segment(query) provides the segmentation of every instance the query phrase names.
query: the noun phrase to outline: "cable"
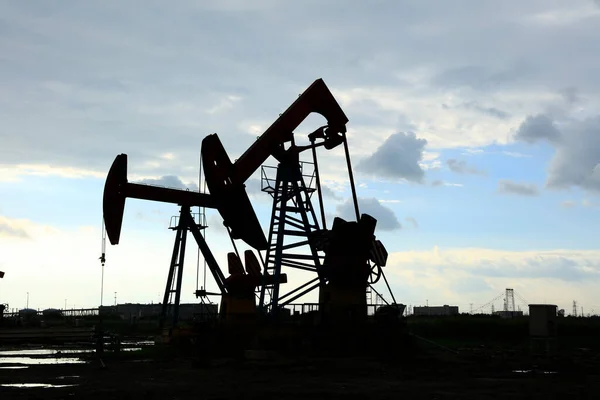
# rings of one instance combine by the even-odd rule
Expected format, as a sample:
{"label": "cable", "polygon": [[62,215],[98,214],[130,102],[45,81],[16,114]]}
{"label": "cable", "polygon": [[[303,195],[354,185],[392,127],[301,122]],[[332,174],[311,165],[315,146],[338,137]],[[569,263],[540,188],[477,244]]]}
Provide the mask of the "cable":
{"label": "cable", "polygon": [[[201,192],[202,184],[202,152],[200,149],[199,166],[199,170],[198,191]],[[199,278],[200,258],[200,254],[201,252],[199,247],[198,246],[197,255],[197,260],[196,289],[196,293],[198,290]],[[202,224],[202,213],[201,208],[202,207],[198,206],[199,218],[199,224]]]}
{"label": "cable", "polygon": [[491,304],[504,296],[505,294],[503,291],[502,293],[493,299],[481,306],[473,310],[473,314],[474,313],[489,306]]}
{"label": "cable", "polygon": [[530,303],[523,297],[518,293],[515,291],[512,292],[516,295],[516,296],[522,303],[524,305],[528,308]]}
{"label": "cable", "polygon": [[[206,228],[204,230],[203,228],[203,238],[206,239],[206,229],[208,227],[206,216],[206,209],[204,206],[203,210],[203,214],[204,224]],[[204,259],[204,263],[203,282],[203,286],[206,291],[206,279],[207,273],[206,275],[207,266],[207,262],[205,258]],[[206,182],[205,180],[203,189],[203,193],[206,193]]]}
{"label": "cable", "polygon": [[101,271],[101,285],[100,306],[104,305],[103,304],[103,292],[104,272],[104,268],[106,260],[105,253],[106,255],[106,233],[104,221],[104,218],[102,218],[101,229],[101,257],[100,257],[102,273]]}

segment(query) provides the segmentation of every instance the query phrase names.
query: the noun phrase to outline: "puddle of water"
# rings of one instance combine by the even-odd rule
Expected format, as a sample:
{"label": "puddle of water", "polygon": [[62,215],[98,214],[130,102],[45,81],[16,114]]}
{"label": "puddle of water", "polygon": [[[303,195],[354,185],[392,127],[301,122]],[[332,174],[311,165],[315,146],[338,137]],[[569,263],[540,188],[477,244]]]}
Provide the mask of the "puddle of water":
{"label": "puddle of water", "polygon": [[150,340],[145,340],[147,341],[121,341],[122,345],[127,345],[144,346],[155,345],[155,342]]}
{"label": "puddle of water", "polygon": [[28,350],[12,350],[0,351],[0,356],[8,357],[13,356],[26,356],[30,355],[35,356],[51,355],[66,354],[70,354],[89,353],[95,351],[92,349],[67,349],[63,350],[57,349],[32,349]]}
{"label": "puddle of water", "polygon": [[0,369],[24,369],[28,368],[28,366],[0,366]]}
{"label": "puddle of water", "polygon": [[70,350],[65,350],[58,352],[61,354],[76,354],[87,353],[91,353],[95,351],[94,349],[72,349]]}
{"label": "puddle of water", "polygon": [[60,388],[78,386],[75,384],[64,384],[58,385],[54,384],[34,383],[21,383],[17,384],[0,384],[0,386],[5,387],[26,388]]}
{"label": "puddle of water", "polygon": [[0,356],[26,355],[46,355],[55,354],[56,350],[36,349],[31,349],[29,350],[10,350],[0,351]]}
{"label": "puddle of water", "polygon": [[515,373],[519,373],[524,374],[532,373],[551,374],[555,374],[558,372],[554,371],[545,371],[527,370],[514,370],[511,372]]}
{"label": "puddle of water", "polygon": [[122,348],[121,351],[140,351],[143,349],[141,348]]}
{"label": "puddle of water", "polygon": [[27,364],[31,365],[38,364],[69,364],[84,363],[86,362],[77,358],[43,358],[21,357],[0,357],[0,364]]}

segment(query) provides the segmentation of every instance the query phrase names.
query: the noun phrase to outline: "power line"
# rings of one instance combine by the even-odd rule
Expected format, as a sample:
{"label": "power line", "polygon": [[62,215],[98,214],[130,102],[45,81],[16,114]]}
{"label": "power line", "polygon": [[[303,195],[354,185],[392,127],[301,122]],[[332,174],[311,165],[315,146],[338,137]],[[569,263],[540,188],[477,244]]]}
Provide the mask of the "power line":
{"label": "power line", "polygon": [[503,292],[502,291],[499,295],[488,302],[473,310],[473,312],[479,311],[480,310],[486,308],[496,301],[503,297],[505,293]]}

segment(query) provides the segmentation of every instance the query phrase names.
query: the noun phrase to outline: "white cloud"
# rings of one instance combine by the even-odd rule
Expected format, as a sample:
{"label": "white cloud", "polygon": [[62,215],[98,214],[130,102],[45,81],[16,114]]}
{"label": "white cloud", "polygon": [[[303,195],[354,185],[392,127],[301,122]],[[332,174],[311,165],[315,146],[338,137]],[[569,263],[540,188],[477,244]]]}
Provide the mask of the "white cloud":
{"label": "white cloud", "polygon": [[597,207],[600,203],[587,199],[582,199],[581,204],[584,207],[590,208],[593,207]]}
{"label": "white cloud", "polygon": [[575,3],[565,8],[558,8],[547,10],[537,13],[526,15],[522,18],[524,23],[533,23],[548,27],[560,27],[580,23],[588,19],[590,23],[595,20],[600,22],[600,10],[591,1]]}
{"label": "white cloud", "polygon": [[155,178],[147,178],[136,181],[138,183],[164,187],[185,190],[198,191],[198,185],[192,182],[185,184],[179,177],[171,175]]}
{"label": "white cloud", "polygon": [[41,233],[46,233],[47,229],[44,228],[35,226],[32,222],[26,219],[14,219],[0,215],[0,238],[17,240],[30,239],[32,234],[34,235],[40,233],[40,228],[41,228]]}
{"label": "white cloud", "polygon": [[[25,293],[30,292],[30,306],[34,308],[63,307],[65,297],[69,307],[96,307],[100,302],[101,267],[99,263],[101,234],[99,227],[81,226],[58,228],[25,220],[13,221],[27,233],[28,237],[9,240],[5,237],[0,242],[0,269],[6,273],[3,283],[3,302],[7,302],[10,308],[25,308]],[[161,301],[170,261],[174,237],[173,231],[165,229],[150,232],[146,229],[136,229],[127,225],[123,230],[119,246],[107,246],[104,287],[104,304],[112,304],[113,292],[118,292],[118,302],[156,302]],[[182,295],[182,302],[195,301],[193,294],[196,280],[196,251],[191,243],[187,248]],[[230,239],[212,234],[212,229],[206,237],[222,268],[226,268],[226,253],[231,247],[226,245]],[[130,285],[140,280],[144,280],[144,285]],[[215,286],[209,276],[210,285]]]}
{"label": "white cloud", "polygon": [[242,97],[234,95],[228,95],[223,98],[219,103],[212,107],[206,110],[206,113],[211,114],[223,113],[225,111],[232,109],[235,105],[237,103],[241,101]]}
{"label": "white cloud", "polygon": [[442,162],[439,158],[442,153],[425,151],[423,153],[422,161],[418,165],[425,171],[433,171],[441,169]]}
{"label": "white cloud", "polygon": [[161,155],[160,157],[166,160],[171,160],[175,159],[175,155],[172,153],[168,152]]}
{"label": "white cloud", "polygon": [[517,152],[503,151],[502,151],[502,155],[503,154],[510,157],[517,158],[528,158],[532,156],[530,155]]}
{"label": "white cloud", "polygon": [[446,181],[439,180],[435,180],[431,182],[431,186],[436,187],[440,186],[457,187],[464,187],[464,185],[460,183],[444,182]]}
{"label": "white cloud", "polygon": [[92,177],[93,178],[105,178],[108,171],[104,173],[92,170],[81,169],[72,167],[59,167],[48,165],[40,165],[18,164],[16,165],[0,165],[0,182],[13,182],[20,181],[23,177],[30,176],[40,176],[47,177],[54,176],[66,178],[79,179]]}
{"label": "white cloud", "polygon": [[405,221],[411,224],[413,228],[418,228],[419,226],[419,225],[415,218],[411,217],[407,217],[406,216]]}
{"label": "white cloud", "polygon": [[531,302],[550,302],[566,308],[575,298],[582,304],[592,304],[595,300],[595,288],[600,280],[600,251],[592,250],[569,250],[509,251],[479,248],[450,248],[444,249],[435,247],[427,251],[392,252],[389,256],[386,271],[388,278],[395,282],[395,287],[403,292],[401,301],[425,303],[425,299],[430,299],[430,303],[466,303],[468,298],[481,304],[491,299],[506,288],[513,288]]}
{"label": "white cloud", "polygon": [[468,148],[464,150],[466,152],[462,154],[472,155],[475,155],[484,153],[484,150],[482,149],[472,149]]}

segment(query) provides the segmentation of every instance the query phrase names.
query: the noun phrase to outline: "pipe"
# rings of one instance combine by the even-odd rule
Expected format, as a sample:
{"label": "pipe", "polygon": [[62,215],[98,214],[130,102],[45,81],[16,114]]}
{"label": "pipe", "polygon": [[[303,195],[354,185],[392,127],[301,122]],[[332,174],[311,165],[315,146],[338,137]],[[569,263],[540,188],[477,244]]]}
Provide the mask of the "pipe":
{"label": "pipe", "polygon": [[[315,171],[317,190],[318,198],[320,207],[322,222],[322,227],[324,230],[327,229],[326,222],[323,200],[321,189],[320,177],[319,173],[317,156],[316,151],[316,147],[312,146],[313,159]],[[314,141],[312,143],[314,146]]]}
{"label": "pipe", "polygon": [[388,282],[384,272],[382,268],[382,276],[384,279],[384,281],[391,296],[393,301],[393,304],[397,304],[395,298]]}
{"label": "pipe", "polygon": [[360,219],[360,214],[358,205],[358,201],[355,187],[352,169],[349,150],[348,147],[346,133],[342,133],[347,165],[349,176],[350,183],[353,199],[355,212],[356,216],[356,220],[359,221]]}

